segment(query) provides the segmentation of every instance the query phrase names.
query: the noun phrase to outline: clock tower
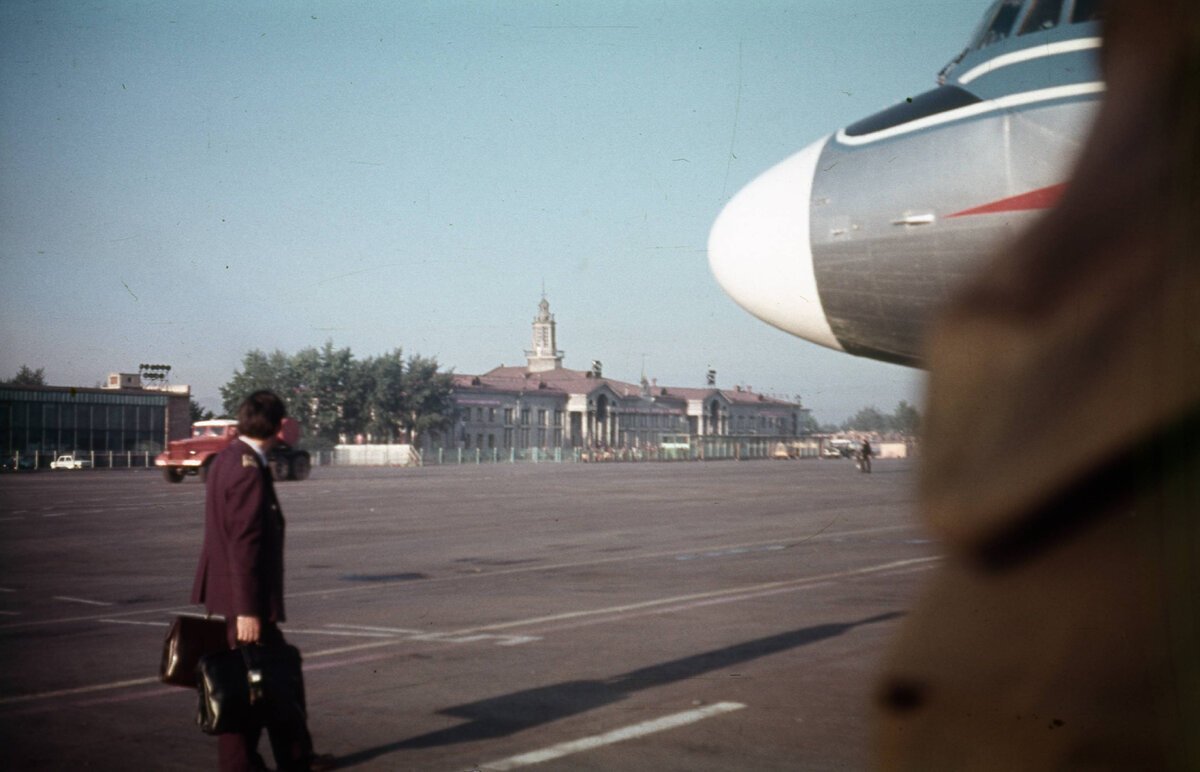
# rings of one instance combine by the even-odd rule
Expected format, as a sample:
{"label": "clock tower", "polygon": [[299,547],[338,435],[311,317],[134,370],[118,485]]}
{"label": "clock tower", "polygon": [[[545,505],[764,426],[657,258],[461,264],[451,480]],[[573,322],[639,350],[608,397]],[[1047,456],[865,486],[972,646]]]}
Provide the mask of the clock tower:
{"label": "clock tower", "polygon": [[539,305],[539,312],[533,323],[533,349],[526,352],[529,372],[533,373],[561,369],[564,352],[557,350],[556,343],[556,325],[553,314],[549,313],[549,304],[544,294]]}

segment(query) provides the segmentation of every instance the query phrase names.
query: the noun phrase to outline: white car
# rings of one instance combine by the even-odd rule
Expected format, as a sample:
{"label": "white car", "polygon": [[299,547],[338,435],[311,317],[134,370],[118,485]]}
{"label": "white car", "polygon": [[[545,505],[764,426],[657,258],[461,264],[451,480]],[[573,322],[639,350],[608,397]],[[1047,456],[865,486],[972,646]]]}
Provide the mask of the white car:
{"label": "white car", "polygon": [[50,465],[50,469],[77,469],[90,468],[93,463],[89,460],[78,458],[73,455],[68,454],[57,457]]}

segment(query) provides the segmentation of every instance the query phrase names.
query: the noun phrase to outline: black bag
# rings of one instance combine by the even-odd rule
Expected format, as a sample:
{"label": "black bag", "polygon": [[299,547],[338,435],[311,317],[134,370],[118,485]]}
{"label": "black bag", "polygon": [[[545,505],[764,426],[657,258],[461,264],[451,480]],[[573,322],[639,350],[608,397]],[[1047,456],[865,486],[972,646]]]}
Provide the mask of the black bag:
{"label": "black bag", "polygon": [[200,658],[206,654],[227,648],[225,620],[187,616],[178,616],[172,623],[164,640],[159,675],[161,682],[171,685],[189,688],[196,688],[196,666]]}
{"label": "black bag", "polygon": [[210,653],[200,659],[196,673],[198,683],[199,703],[197,722],[203,732],[210,734],[241,732],[260,726],[305,725],[307,720],[300,652],[294,646],[281,642],[264,645],[256,644]]}

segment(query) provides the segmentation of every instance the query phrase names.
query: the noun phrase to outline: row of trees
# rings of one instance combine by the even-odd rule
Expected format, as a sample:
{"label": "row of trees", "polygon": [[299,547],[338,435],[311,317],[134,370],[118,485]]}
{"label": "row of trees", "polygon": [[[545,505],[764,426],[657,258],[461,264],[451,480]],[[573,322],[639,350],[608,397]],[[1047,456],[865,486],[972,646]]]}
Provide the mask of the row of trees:
{"label": "row of trees", "polygon": [[233,417],[245,396],[258,389],[271,389],[286,401],[289,412],[300,424],[305,444],[312,449],[328,449],[343,439],[363,435],[376,442],[404,440],[417,444],[426,433],[440,430],[452,424],[453,406],[450,395],[452,376],[447,372],[439,372],[437,360],[416,355],[405,359],[400,348],[376,357],[356,360],[349,348],[335,349],[330,340],[322,348],[308,347],[292,355],[276,350],[268,355],[260,350],[249,351],[230,381],[220,388],[225,413]]}
{"label": "row of trees", "polygon": [[840,427],[823,425],[822,429],[826,431],[859,431],[884,433],[895,432],[909,436],[914,436],[920,434],[922,416],[919,410],[905,401],[900,401],[893,414],[884,414],[874,406],[862,408],[852,417],[843,422]]}
{"label": "row of trees", "polygon": [[[417,356],[404,359],[400,348],[378,357],[356,360],[349,348],[335,349],[329,340],[322,348],[308,347],[293,355],[276,350],[271,355],[256,349],[245,354],[241,369],[220,389],[225,415],[234,416],[243,398],[257,389],[270,389],[284,398],[292,415],[300,422],[306,442],[313,448],[330,448],[343,437],[366,435],[375,441],[388,442],[402,438],[416,443],[423,434],[445,428],[452,423],[453,408],[450,396],[451,374],[439,372],[436,359]],[[890,415],[873,406],[863,408],[840,425],[818,423],[809,413],[805,428],[810,432],[864,431],[885,433],[895,432],[911,436],[920,434],[922,416],[919,409],[902,400]],[[35,370],[23,365],[15,377],[0,383],[16,385],[45,385],[44,368]],[[192,421],[215,417],[193,400],[191,406]]]}
{"label": "row of trees", "polygon": [[47,386],[44,375],[44,368],[40,368],[33,370],[26,365],[22,365],[17,373],[13,378],[5,380],[0,380],[0,384],[7,385],[32,386]]}

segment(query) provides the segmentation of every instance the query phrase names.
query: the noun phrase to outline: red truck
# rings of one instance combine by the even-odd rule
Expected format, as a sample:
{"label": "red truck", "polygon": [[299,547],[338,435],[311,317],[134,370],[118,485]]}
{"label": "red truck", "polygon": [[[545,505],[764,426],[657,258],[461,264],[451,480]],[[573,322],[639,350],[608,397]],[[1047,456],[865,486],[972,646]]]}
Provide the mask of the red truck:
{"label": "red truck", "polygon": [[[205,480],[210,463],[215,456],[237,438],[236,420],[223,419],[194,422],[191,438],[171,441],[166,452],[155,457],[155,465],[162,468],[167,482],[179,483],[188,475],[198,475],[201,481]],[[311,471],[311,460],[308,452],[294,447],[299,438],[299,426],[294,419],[284,418],[278,438],[282,441],[266,454],[274,480],[305,480]]]}

